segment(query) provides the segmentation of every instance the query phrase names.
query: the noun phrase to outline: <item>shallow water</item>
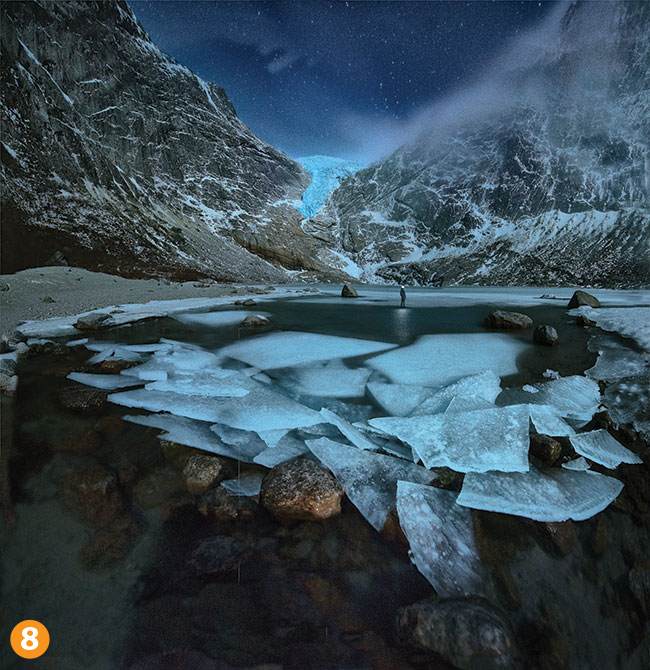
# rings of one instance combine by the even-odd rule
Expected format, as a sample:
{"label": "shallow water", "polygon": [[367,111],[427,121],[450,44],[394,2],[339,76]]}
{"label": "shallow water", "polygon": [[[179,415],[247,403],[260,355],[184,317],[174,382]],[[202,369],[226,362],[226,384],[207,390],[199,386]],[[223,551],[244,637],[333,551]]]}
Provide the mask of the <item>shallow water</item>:
{"label": "shallow water", "polygon": [[[427,653],[397,645],[393,633],[394,611],[434,593],[409,560],[403,542],[377,534],[348,501],[341,516],[322,522],[277,522],[259,506],[252,519],[221,521],[200,515],[195,498],[186,493],[178,464],[194,449],[163,450],[155,431],[119,421],[125,410],[108,404],[99,414],[80,414],[63,408],[58,398],[70,369],[82,369],[89,353],[74,349],[61,356],[42,354],[20,362],[20,384],[14,407],[14,445],[3,450],[3,463],[8,466],[16,524],[12,530],[5,521],[2,531],[2,631],[29,617],[48,626],[53,641],[44,659],[48,668],[158,668],[163,651],[172,667],[210,667],[213,658],[238,668],[274,663],[286,668],[450,668]],[[565,556],[549,545],[539,527],[526,519],[474,512],[475,527],[481,529],[480,555],[488,569],[487,596],[508,613],[522,645],[523,667],[620,667],[627,658],[631,669],[644,667],[635,654],[644,625],[625,585],[632,555],[649,553],[648,528],[630,511],[608,509],[597,518],[571,525],[572,548]],[[588,332],[567,315],[564,303],[528,306],[486,303],[461,307],[432,307],[420,303],[404,309],[382,302],[322,302],[305,298],[259,304],[259,311],[270,314],[274,330],[293,330],[376,340],[407,346],[422,334],[484,332],[481,321],[496,308],[522,312],[558,330],[559,347],[531,347],[517,359],[518,372],[502,380],[503,386],[542,382],[547,368],[567,375],[583,373],[597,358],[587,348]],[[61,480],[76,468],[98,462],[125,474],[121,489],[138,536],[123,557],[109,565],[99,556],[82,558],[84,549],[98,534],[63,503]],[[168,317],[100,333],[96,339],[126,343],[153,343],[162,337],[194,343],[212,351],[234,340],[260,334],[231,327],[215,329],[186,326]],[[215,535],[237,539],[247,547],[246,557],[235,568],[217,576],[199,577],[187,566],[195,542]],[[61,442],[84,431],[99,435],[99,444],[88,453],[64,451]],[[607,550],[593,549],[594,537],[604,523],[607,528]],[[19,668],[24,665],[3,650],[2,667]],[[532,330],[510,332],[508,336],[530,344]],[[565,665],[553,656],[562,645],[568,645]],[[238,466],[234,474],[263,468]],[[97,428],[99,419],[112,428]],[[549,650],[549,639],[561,641]]]}

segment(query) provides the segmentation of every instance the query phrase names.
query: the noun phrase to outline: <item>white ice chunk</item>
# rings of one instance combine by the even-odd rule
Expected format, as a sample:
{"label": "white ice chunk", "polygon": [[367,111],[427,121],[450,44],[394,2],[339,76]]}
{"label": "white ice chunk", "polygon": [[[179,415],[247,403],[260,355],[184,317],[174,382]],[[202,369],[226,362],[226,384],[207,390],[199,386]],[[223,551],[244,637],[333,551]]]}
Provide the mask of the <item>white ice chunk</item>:
{"label": "white ice chunk", "polygon": [[338,358],[346,358],[364,355],[393,348],[395,345],[367,340],[299,332],[276,332],[256,337],[250,338],[225,346],[220,350],[220,354],[242,361],[264,370],[288,367]]}
{"label": "white ice chunk", "polygon": [[605,430],[602,429],[574,435],[569,438],[574,450],[579,454],[608,468],[616,468],[620,463],[639,464],[643,462],[641,458],[626,448]]}
{"label": "white ice chunk", "polygon": [[408,539],[416,566],[434,588],[441,598],[483,594],[483,570],[476,547],[471,513],[456,504],[457,493],[400,480],[397,486],[397,507],[400,525]]}
{"label": "white ice chunk", "polygon": [[356,398],[365,396],[365,386],[371,371],[364,369],[353,369],[342,366],[312,366],[308,367],[298,367],[286,369],[274,375],[278,379],[279,383],[293,394],[304,394],[322,397]]}
{"label": "white ice chunk", "polygon": [[377,531],[381,531],[391,510],[395,508],[397,481],[404,480],[427,484],[436,476],[432,472],[412,463],[389,456],[361,450],[324,438],[316,440],[307,440],[306,444],[320,461],[334,473],[350,500]]}
{"label": "white ice chunk", "polygon": [[327,408],[321,408],[320,415],[329,422],[336,426],[347,439],[360,449],[375,451],[378,449],[377,445],[365,436],[350,423]]}
{"label": "white ice chunk", "polygon": [[92,374],[88,373],[72,372],[67,377],[68,379],[91,387],[107,390],[114,390],[122,388],[137,386],[137,385],[143,383],[136,379],[123,377],[119,375],[105,374]]}
{"label": "white ice chunk", "polygon": [[74,347],[82,345],[86,345],[89,341],[89,339],[87,338],[81,338],[79,339],[71,340],[66,343],[66,347]]}
{"label": "white ice chunk", "polygon": [[159,438],[237,460],[250,463],[258,452],[255,448],[239,447],[224,443],[210,428],[209,424],[199,421],[167,414],[153,414],[140,416],[123,416],[126,421],[166,431]]}
{"label": "white ice chunk", "polygon": [[146,362],[141,365],[125,370],[123,374],[134,376],[150,381],[164,381],[171,375],[177,373],[186,373],[209,372],[215,378],[225,378],[235,374],[235,370],[226,369],[221,366],[223,359],[210,352],[198,348],[176,347],[174,350],[156,353]]}
{"label": "white ice chunk", "polygon": [[122,347],[111,345],[90,358],[86,362],[89,364],[95,364],[110,360],[116,360],[130,362],[138,362],[142,360],[142,357],[139,353],[131,351]]}
{"label": "white ice chunk", "polygon": [[528,392],[531,393],[537,393],[538,391],[538,389],[533,386],[527,384],[522,387],[523,390]]}
{"label": "white ice chunk", "polygon": [[257,495],[260,493],[262,481],[265,476],[261,473],[250,473],[252,474],[243,475],[237,478],[223,481],[221,482],[221,486],[225,488],[231,495],[238,496],[244,496],[248,497]]}
{"label": "white ice chunk", "polygon": [[499,333],[472,333],[468,334],[443,334],[422,336],[414,344],[391,351],[368,360],[367,365],[385,374],[392,382],[437,387],[452,383],[462,377],[489,370],[500,376],[517,373],[516,359],[519,354],[528,349],[529,345],[523,343],[507,334]]}
{"label": "white ice chunk", "polygon": [[250,393],[241,383],[241,379],[234,375],[224,378],[217,371],[207,370],[199,373],[186,375],[177,375],[170,379],[154,381],[146,385],[146,390],[161,391],[167,391],[187,395],[235,397],[242,397]]}
{"label": "white ice chunk", "polygon": [[250,315],[254,315],[258,314],[265,317],[271,316],[267,313],[257,312],[253,312],[242,310],[228,310],[226,311],[220,311],[205,313],[182,313],[173,315],[173,318],[184,324],[195,326],[221,327],[237,325]]}
{"label": "white ice chunk", "polygon": [[590,470],[590,466],[587,460],[583,457],[579,457],[561,465],[561,467],[569,470],[582,471]]}
{"label": "white ice chunk", "polygon": [[402,418],[395,417],[371,419],[369,423],[395,436],[412,447],[426,467],[446,466],[459,472],[484,472],[490,470],[501,470],[509,472],[525,472],[529,467],[527,455],[529,447],[529,414],[527,405],[509,407],[485,409],[458,413]]}
{"label": "white ice chunk", "polygon": [[463,378],[431,393],[412,413],[412,416],[430,415],[446,411],[452,399],[471,396],[481,398],[493,405],[494,401],[501,391],[499,378],[493,371],[489,370]]}
{"label": "white ice chunk", "polygon": [[569,436],[575,433],[572,427],[563,421],[557,408],[549,405],[539,405],[529,404],[530,418],[535,428],[538,433],[553,436]]}
{"label": "white ice chunk", "polygon": [[526,473],[514,473],[492,472],[481,474],[470,473],[466,475],[457,503],[467,507],[521,516],[544,522],[560,522],[568,519],[583,520],[592,517],[607,507],[621,492],[624,484],[616,479],[590,471],[584,472],[555,467],[545,474],[533,469]]}
{"label": "white ice chunk", "polygon": [[304,440],[292,435],[286,435],[278,444],[272,448],[268,448],[263,451],[254,458],[254,462],[267,467],[271,468],[283,462],[292,460],[309,452]]}
{"label": "white ice chunk", "polygon": [[595,309],[591,307],[584,306],[568,312],[573,315],[581,314],[593,321],[603,330],[617,332],[625,337],[635,340],[640,347],[646,351],[650,351],[650,307],[635,307],[601,308]]}
{"label": "white ice chunk", "polygon": [[372,397],[383,410],[388,414],[392,416],[405,416],[409,414],[428,397],[432,394],[433,390],[427,387],[404,384],[392,384],[376,382],[371,382],[367,384],[367,388]]}
{"label": "white ice chunk", "polygon": [[536,391],[532,393],[522,388],[510,388],[503,391],[499,397],[498,404],[502,405],[526,403],[542,405],[551,405],[559,410],[559,415],[566,418],[584,421],[588,421],[598,409],[600,402],[600,393],[597,381],[579,375],[575,375],[533,385]]}
{"label": "white ice chunk", "polygon": [[266,443],[267,447],[271,448],[275,447],[280,440],[289,432],[289,429],[270,430],[258,431],[259,437]]}

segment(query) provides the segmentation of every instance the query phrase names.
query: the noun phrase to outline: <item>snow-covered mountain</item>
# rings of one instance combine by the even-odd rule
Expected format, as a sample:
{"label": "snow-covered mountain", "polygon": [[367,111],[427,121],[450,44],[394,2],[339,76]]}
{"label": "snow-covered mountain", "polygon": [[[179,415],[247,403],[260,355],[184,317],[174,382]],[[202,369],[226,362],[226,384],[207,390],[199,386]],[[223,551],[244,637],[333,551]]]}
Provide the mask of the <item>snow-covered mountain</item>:
{"label": "snow-covered mountain", "polygon": [[576,2],[563,6],[539,32],[526,36],[479,78],[476,86],[429,110],[429,118],[419,119],[419,136],[387,158],[346,178],[305,226],[357,266],[365,280],[393,280],[427,284],[439,281],[496,284],[572,284],[633,286],[650,284],[650,6],[647,2],[597,3]]}
{"label": "snow-covered mountain", "polygon": [[338,186],[342,179],[363,168],[364,164],[358,161],[352,161],[330,156],[316,155],[297,159],[310,174],[311,182],[302,195],[302,203],[298,206],[298,210],[307,217],[313,216],[321,209],[328,197]]}
{"label": "snow-covered mountain", "polygon": [[223,89],[205,82],[163,53],[151,42],[126,2],[43,2],[2,2],[2,268],[5,273],[44,263],[58,250],[71,264],[128,275],[209,276],[222,279],[279,280],[288,277],[282,268],[330,272],[316,255],[321,243],[301,230],[302,215],[293,207],[310,181],[307,170],[258,138],[239,120]]}

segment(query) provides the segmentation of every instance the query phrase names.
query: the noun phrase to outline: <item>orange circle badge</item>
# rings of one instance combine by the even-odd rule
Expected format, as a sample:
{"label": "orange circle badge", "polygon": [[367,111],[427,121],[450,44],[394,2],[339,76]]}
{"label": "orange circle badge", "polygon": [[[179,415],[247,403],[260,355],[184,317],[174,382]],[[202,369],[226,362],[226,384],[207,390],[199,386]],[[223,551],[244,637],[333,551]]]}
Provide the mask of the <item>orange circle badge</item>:
{"label": "orange circle badge", "polygon": [[49,633],[46,627],[38,621],[32,620],[25,620],[15,626],[11,634],[10,640],[12,648],[16,654],[24,658],[29,659],[40,657],[48,648],[50,641]]}

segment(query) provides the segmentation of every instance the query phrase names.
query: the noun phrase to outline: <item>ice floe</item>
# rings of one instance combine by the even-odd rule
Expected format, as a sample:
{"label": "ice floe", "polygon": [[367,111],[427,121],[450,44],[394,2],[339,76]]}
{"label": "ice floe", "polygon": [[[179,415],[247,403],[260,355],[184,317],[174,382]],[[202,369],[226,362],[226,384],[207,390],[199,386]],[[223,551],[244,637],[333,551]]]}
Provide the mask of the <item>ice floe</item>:
{"label": "ice floe", "polygon": [[406,481],[399,481],[397,487],[397,509],[400,524],[409,542],[414,561],[418,569],[434,588],[441,598],[468,595],[481,595],[483,591],[483,569],[478,556],[470,511],[456,504],[456,493]]}
{"label": "ice floe", "polygon": [[552,436],[569,436],[575,433],[574,429],[561,418],[560,411],[555,407],[548,405],[541,405],[529,404],[529,408],[530,418],[536,431],[541,434]]}
{"label": "ice floe", "polygon": [[264,370],[292,367],[322,361],[365,355],[393,348],[396,345],[366,340],[302,332],[276,332],[247,339],[223,347],[219,353],[224,356],[228,356]]}
{"label": "ice floe", "polygon": [[349,422],[344,419],[333,412],[326,408],[322,408],[320,414],[326,421],[336,426],[345,437],[357,447],[362,450],[367,450],[376,451],[378,447],[374,442],[365,436]]}
{"label": "ice floe", "polygon": [[466,507],[521,516],[544,522],[557,522],[573,519],[578,521],[590,518],[606,508],[621,492],[623,484],[616,479],[590,471],[579,471],[562,468],[555,468],[542,473],[534,469],[524,473],[489,472],[485,473],[467,473],[462,488],[457,500],[458,504]]}
{"label": "ice floe", "polygon": [[616,468],[620,463],[637,464],[642,463],[642,459],[631,451],[626,448],[605,430],[602,429],[573,435],[569,438],[572,446],[577,453],[608,468]]}
{"label": "ice floe", "polygon": [[428,397],[433,393],[433,389],[421,386],[402,384],[395,384],[376,382],[371,382],[367,384],[367,388],[371,396],[382,409],[388,414],[392,416],[407,416]]}
{"label": "ice floe", "polygon": [[297,395],[304,394],[323,397],[359,398],[365,396],[365,385],[372,371],[362,368],[355,369],[336,364],[334,365],[309,366],[284,369],[274,373],[274,377],[278,380],[280,384],[290,392]]}
{"label": "ice floe", "polygon": [[150,382],[146,386],[146,390],[159,391],[167,391],[187,395],[193,395],[211,397],[243,397],[250,391],[241,384],[241,377],[234,375],[224,378],[216,371],[206,371],[194,374],[177,375],[172,378]]}
{"label": "ice floe", "polygon": [[608,331],[614,331],[625,337],[632,339],[645,351],[650,351],[650,307],[603,307],[596,309],[584,306],[572,310],[568,313],[575,315],[581,314],[593,321],[602,329]]}
{"label": "ice floe", "polygon": [[141,385],[143,382],[137,379],[124,377],[120,375],[104,374],[96,374],[76,372],[71,372],[66,378],[84,385],[106,390],[113,390]]}
{"label": "ice floe", "polygon": [[414,344],[387,352],[369,359],[366,364],[387,376],[393,383],[438,387],[452,383],[463,377],[490,370],[498,376],[510,375],[517,372],[516,359],[519,354],[528,349],[529,345],[525,344],[508,334],[498,333],[465,333],[463,334],[442,334],[421,336]]}
{"label": "ice floe", "polygon": [[186,313],[176,314],[172,317],[181,323],[193,326],[224,327],[238,325],[247,317],[253,315],[258,315],[266,317],[271,316],[265,312],[255,312],[240,310],[225,310],[205,313]]}
{"label": "ice floe", "polygon": [[508,472],[523,472],[528,470],[529,428],[529,413],[527,404],[508,407],[485,409],[456,413],[402,418],[392,417],[371,419],[369,423],[395,436],[412,447],[426,467],[446,466],[459,472],[485,472],[489,470],[500,470]]}
{"label": "ice floe", "polygon": [[395,508],[397,480],[404,480],[427,484],[435,478],[434,473],[412,463],[389,456],[361,450],[324,438],[316,440],[307,440],[306,444],[314,454],[326,467],[332,471],[342,486],[350,500],[377,531],[381,531],[391,510]]}
{"label": "ice floe", "polygon": [[85,362],[88,364],[96,364],[106,361],[115,360],[138,363],[144,359],[141,354],[120,346],[110,346],[100,351]]}

